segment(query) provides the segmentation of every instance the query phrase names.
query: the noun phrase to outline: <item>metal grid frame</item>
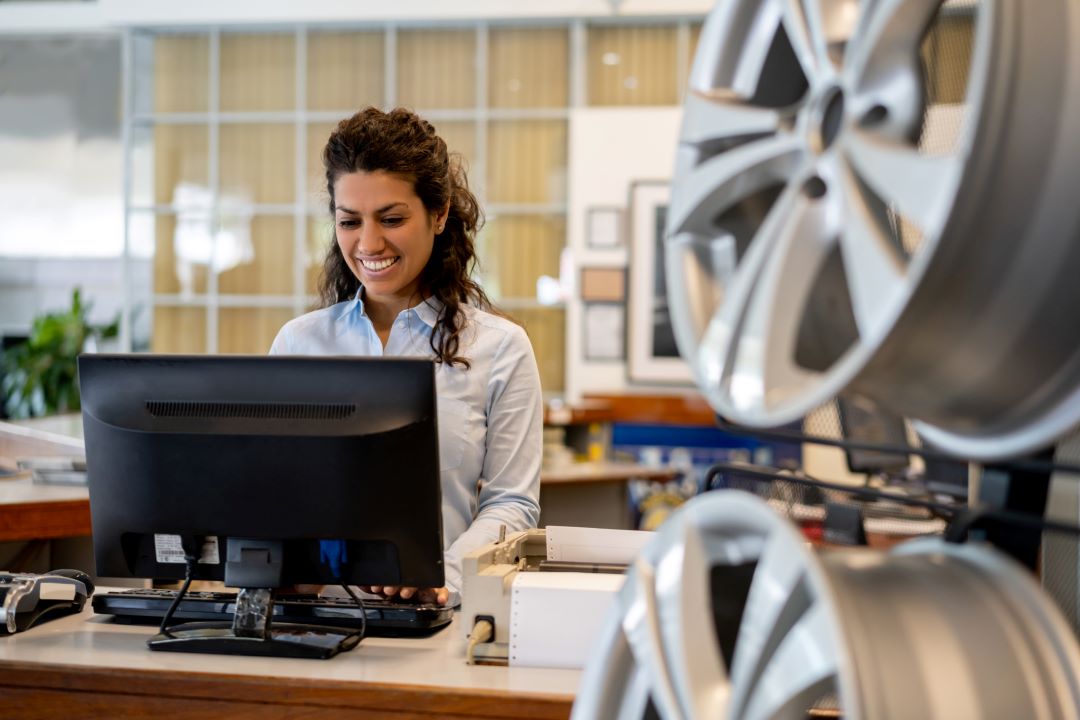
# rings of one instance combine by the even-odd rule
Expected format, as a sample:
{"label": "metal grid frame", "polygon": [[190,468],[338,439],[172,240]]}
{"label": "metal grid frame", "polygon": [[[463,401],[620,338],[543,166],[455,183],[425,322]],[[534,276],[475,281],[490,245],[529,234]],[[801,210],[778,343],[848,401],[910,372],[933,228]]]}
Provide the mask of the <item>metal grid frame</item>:
{"label": "metal grid frame", "polygon": [[[219,310],[226,307],[283,308],[299,315],[316,300],[304,290],[308,219],[324,210],[309,205],[304,195],[307,173],[306,132],[310,123],[335,121],[355,111],[347,108],[340,111],[307,111],[307,44],[310,33],[325,29],[318,25],[291,25],[295,41],[295,108],[290,111],[221,112],[219,101],[221,35],[265,31],[282,32],[282,27],[223,27],[183,28],[183,34],[206,33],[209,47],[207,112],[138,113],[138,93],[149,88],[136,86],[140,59],[135,47],[138,39],[170,34],[180,29],[158,28],[127,29],[123,35],[123,101],[122,105],[124,249],[123,261],[125,284],[120,339],[121,349],[129,352],[133,346],[131,278],[132,218],[135,214],[152,217],[175,214],[176,207],[166,204],[137,204],[133,202],[133,149],[137,130],[168,124],[206,125],[208,134],[208,181],[211,195],[210,212],[215,223],[220,209],[220,126],[238,123],[253,124],[292,123],[295,131],[294,202],[281,204],[254,204],[253,215],[291,216],[293,220],[293,292],[289,295],[257,294],[220,295],[215,272],[208,272],[206,293],[184,294],[153,293],[150,312],[157,307],[200,307],[206,309],[206,353],[218,352]],[[696,16],[592,21],[574,18],[558,22],[491,22],[408,24],[408,29],[472,28],[476,35],[476,103],[469,109],[422,109],[423,116],[434,121],[465,121],[474,122],[476,150],[470,166],[470,179],[481,205],[492,215],[533,215],[566,216],[567,203],[487,203],[488,158],[487,153],[489,122],[497,120],[568,120],[573,109],[587,106],[586,50],[590,25],[675,24],[677,35],[676,87],[684,86],[689,62],[691,25],[702,20]],[[565,107],[510,109],[488,107],[487,75],[490,31],[504,27],[560,27],[568,31],[568,103]],[[357,23],[333,28],[342,31],[381,30],[384,40],[384,107],[396,106],[398,32],[402,26],[391,22],[374,24]],[[534,298],[502,296],[493,299],[506,309],[530,309],[542,307]]]}

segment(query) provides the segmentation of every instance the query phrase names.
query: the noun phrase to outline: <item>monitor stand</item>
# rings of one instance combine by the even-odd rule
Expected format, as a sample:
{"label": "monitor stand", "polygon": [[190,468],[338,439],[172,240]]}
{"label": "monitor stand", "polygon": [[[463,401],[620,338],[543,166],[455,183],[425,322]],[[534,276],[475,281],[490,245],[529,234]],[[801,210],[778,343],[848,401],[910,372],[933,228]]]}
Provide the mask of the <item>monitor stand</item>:
{"label": "monitor stand", "polygon": [[155,636],[146,642],[150,650],[182,652],[325,659],[354,648],[362,637],[354,630],[289,623],[272,624],[272,592],[265,588],[241,588],[238,595],[236,610],[231,624],[220,622],[193,622],[179,625]]}

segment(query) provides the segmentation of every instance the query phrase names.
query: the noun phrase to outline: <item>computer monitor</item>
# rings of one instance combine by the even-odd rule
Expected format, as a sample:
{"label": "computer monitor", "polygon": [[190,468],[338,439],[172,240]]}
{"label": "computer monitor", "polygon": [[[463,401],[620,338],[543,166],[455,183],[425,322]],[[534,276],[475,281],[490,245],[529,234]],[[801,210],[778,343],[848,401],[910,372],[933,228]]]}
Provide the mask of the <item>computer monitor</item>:
{"label": "computer monitor", "polygon": [[845,457],[849,471],[857,474],[896,476],[908,471],[910,459],[906,450],[910,445],[907,435],[907,428],[903,418],[886,412],[867,399],[856,395],[837,396],[836,402],[842,436],[844,440],[898,448],[899,452],[863,448],[845,447]]}
{"label": "computer monitor", "polygon": [[[183,548],[201,557],[190,573],[195,579],[218,580],[242,589],[237,605],[243,605],[247,591],[269,603],[269,589],[296,584],[342,584],[441,587],[444,581],[434,365],[429,359],[339,357],[112,355],[81,355],[79,369],[94,549],[99,576],[184,579],[188,569]],[[159,638],[161,649],[259,654],[290,653],[311,630],[290,634],[288,628],[266,626],[253,646],[250,633],[237,639],[238,618],[230,632],[188,637],[178,632]],[[336,640],[314,639],[325,647]]]}

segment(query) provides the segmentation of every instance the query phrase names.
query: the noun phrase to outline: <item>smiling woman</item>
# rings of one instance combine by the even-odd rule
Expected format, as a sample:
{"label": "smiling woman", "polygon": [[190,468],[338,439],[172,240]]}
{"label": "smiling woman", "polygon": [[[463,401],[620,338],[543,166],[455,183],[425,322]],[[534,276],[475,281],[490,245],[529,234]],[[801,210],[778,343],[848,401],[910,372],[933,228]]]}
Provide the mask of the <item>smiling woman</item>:
{"label": "smiling woman", "polygon": [[[291,354],[420,356],[435,359],[446,578],[449,589],[459,590],[461,555],[496,539],[502,527],[511,532],[536,526],[539,515],[538,495],[542,437],[542,397],[536,361],[525,331],[493,310],[486,295],[470,275],[476,261],[474,239],[482,218],[460,164],[431,124],[403,108],[386,113],[370,107],[339,123],[322,153],[334,230],[319,285],[323,307],[286,323],[273,343],[272,353]],[[383,594],[447,602],[447,588],[385,588],[376,589]]]}
{"label": "smiling woman", "polygon": [[334,182],[336,242],[341,256],[351,272],[364,284],[366,304],[380,338],[385,346],[393,319],[421,295],[420,274],[431,258],[436,234],[442,234],[449,206],[427,212],[408,179],[382,171],[359,171],[342,175]]}

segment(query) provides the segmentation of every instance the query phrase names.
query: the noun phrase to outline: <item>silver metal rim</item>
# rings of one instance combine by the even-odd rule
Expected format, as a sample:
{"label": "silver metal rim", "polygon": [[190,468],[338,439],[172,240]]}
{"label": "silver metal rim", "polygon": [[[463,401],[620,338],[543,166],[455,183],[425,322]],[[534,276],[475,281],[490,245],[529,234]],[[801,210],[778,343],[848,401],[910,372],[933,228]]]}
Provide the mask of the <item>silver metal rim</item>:
{"label": "silver metal rim", "polygon": [[[672,195],[666,252],[669,298],[677,341],[709,403],[725,417],[757,427],[795,421],[850,386],[934,430],[939,447],[972,457],[996,458],[1045,445],[1080,418],[1080,401],[1061,404],[1080,383],[1080,324],[1047,320],[1080,306],[1080,252],[1069,248],[1080,225],[1078,204],[1055,189],[1080,184],[1079,151],[1065,130],[1080,121],[1080,84],[1061,69],[1079,61],[1080,18],[1066,0],[1026,3],[1021,0],[978,0],[962,130],[949,153],[921,153],[911,140],[922,126],[924,105],[917,54],[924,30],[942,6],[941,0],[735,0],[719,3],[706,21],[691,77]],[[738,241],[726,214],[770,189],[767,211],[750,215],[755,227]],[[761,87],[804,75],[807,87],[795,102],[777,107],[761,101]],[[886,208],[922,238],[910,252],[884,224]],[[768,51],[779,28],[790,38],[794,61],[778,64]],[[815,341],[829,348],[811,362],[802,357]]]}
{"label": "silver metal rim", "polygon": [[[1062,616],[1025,571],[988,548],[949,545],[937,540],[916,540],[889,554],[866,550],[816,556],[793,526],[754,496],[732,491],[711,493],[692,501],[671,518],[634,564],[585,672],[572,718],[642,718],[649,701],[663,718],[801,718],[816,699],[835,692],[845,717],[1001,717],[1076,718],[1080,712],[1080,652]],[[715,565],[736,565],[756,561],[740,622],[730,668],[724,663],[714,629],[709,573]]]}

